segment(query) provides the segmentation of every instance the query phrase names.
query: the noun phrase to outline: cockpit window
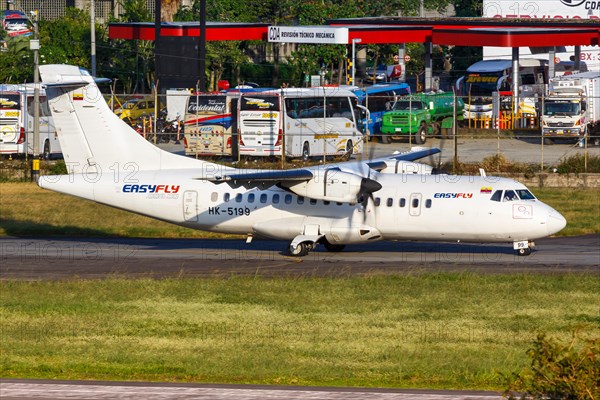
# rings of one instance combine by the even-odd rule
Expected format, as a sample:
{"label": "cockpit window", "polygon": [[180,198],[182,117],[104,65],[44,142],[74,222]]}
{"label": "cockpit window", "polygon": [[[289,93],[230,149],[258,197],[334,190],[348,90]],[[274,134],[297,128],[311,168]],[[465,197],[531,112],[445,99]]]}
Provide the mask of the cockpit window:
{"label": "cockpit window", "polygon": [[536,199],[534,195],[528,190],[524,189],[520,189],[522,190],[516,190],[516,191],[519,196],[521,200],[534,200]]}
{"label": "cockpit window", "polygon": [[518,200],[518,198],[516,194],[513,190],[506,190],[504,193],[503,201],[513,201]]}
{"label": "cockpit window", "polygon": [[496,190],[492,196],[491,196],[490,200],[500,202],[502,199],[502,190]]}

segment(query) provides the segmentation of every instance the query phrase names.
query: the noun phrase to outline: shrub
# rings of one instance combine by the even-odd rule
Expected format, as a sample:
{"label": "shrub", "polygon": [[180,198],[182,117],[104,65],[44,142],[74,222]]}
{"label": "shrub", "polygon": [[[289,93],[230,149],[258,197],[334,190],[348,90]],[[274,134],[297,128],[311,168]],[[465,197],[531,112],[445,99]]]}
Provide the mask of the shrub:
{"label": "shrub", "polygon": [[508,387],[504,394],[510,399],[515,399],[515,393],[522,393],[520,399],[600,399],[600,338],[590,339],[580,339],[577,334],[573,334],[572,340],[568,343],[562,343],[556,340],[547,338],[544,334],[540,334],[534,342],[532,348],[526,352],[531,359],[531,365],[517,374],[513,374],[508,380]]}
{"label": "shrub", "polygon": [[582,154],[578,154],[561,160],[557,167],[557,173],[581,173],[585,172],[592,173],[600,173],[600,156],[588,156],[587,165],[587,172],[585,166],[585,159]]}

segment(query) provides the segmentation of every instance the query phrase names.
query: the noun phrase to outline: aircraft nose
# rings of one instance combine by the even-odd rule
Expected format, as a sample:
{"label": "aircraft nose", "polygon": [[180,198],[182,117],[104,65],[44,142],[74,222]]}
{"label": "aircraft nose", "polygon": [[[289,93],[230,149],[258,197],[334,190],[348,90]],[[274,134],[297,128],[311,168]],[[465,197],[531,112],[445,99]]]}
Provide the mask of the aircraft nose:
{"label": "aircraft nose", "polygon": [[560,231],[566,226],[567,222],[565,218],[559,213],[555,209],[548,212],[547,225],[548,235],[551,235]]}

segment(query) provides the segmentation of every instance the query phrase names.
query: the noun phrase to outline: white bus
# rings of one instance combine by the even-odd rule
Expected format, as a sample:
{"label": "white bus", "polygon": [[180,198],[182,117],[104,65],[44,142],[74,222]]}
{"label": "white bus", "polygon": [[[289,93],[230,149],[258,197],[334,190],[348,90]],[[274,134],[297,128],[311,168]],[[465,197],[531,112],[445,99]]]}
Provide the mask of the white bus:
{"label": "white bus", "polygon": [[[482,60],[468,67],[466,75],[458,79],[456,83],[457,95],[462,96],[465,104],[463,113],[465,119],[484,118],[491,118],[493,109],[493,93],[497,92],[507,95],[511,95],[512,67],[512,60]],[[543,95],[547,81],[547,61],[535,59],[519,59],[519,112],[532,114],[536,112],[536,98]],[[502,109],[511,110],[511,103],[501,105]]]}
{"label": "white bus", "polygon": [[349,90],[337,88],[320,87],[318,88],[289,88],[257,93],[248,93],[241,96],[239,108],[240,154],[255,156],[270,156],[301,157],[306,160],[313,156],[349,156],[362,151],[364,132],[362,121],[366,109],[358,104],[358,97]]}
{"label": "white bus", "polygon": [[[0,155],[19,155],[28,154],[33,155],[34,145],[34,84],[7,85],[2,84],[0,88]],[[51,115],[44,90],[40,88],[39,95],[40,105],[39,116],[39,137],[38,148],[40,153],[35,156],[42,156],[47,159],[53,155],[61,153],[58,137]]]}

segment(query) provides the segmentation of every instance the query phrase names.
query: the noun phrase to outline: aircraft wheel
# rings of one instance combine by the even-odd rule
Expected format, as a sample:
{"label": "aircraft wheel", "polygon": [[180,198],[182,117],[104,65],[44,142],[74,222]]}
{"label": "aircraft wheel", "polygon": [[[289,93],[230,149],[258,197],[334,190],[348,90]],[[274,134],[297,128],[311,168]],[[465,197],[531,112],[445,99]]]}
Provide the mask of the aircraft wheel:
{"label": "aircraft wheel", "polygon": [[529,256],[531,253],[531,248],[522,248],[517,250],[517,255],[520,256]]}
{"label": "aircraft wheel", "polygon": [[302,257],[307,255],[312,248],[312,246],[310,242],[302,242],[293,248],[290,246],[289,250],[291,255],[297,257]]}
{"label": "aircraft wheel", "polygon": [[310,147],[308,142],[305,142],[303,146],[302,153],[302,160],[304,161],[308,161],[310,158]]}
{"label": "aircraft wheel", "polygon": [[340,252],[344,250],[346,246],[342,244],[332,244],[328,242],[324,242],[323,244],[326,249],[331,252]]}
{"label": "aircraft wheel", "polygon": [[427,129],[425,124],[421,124],[415,138],[415,142],[420,145],[425,143],[427,134]]}

